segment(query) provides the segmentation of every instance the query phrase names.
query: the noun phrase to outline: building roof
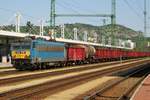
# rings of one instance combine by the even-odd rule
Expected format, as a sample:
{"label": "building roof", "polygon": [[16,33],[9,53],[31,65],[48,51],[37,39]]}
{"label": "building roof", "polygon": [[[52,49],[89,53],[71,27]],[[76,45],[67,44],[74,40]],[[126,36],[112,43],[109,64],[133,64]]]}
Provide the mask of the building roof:
{"label": "building roof", "polygon": [[[57,38],[54,40],[61,42],[67,43],[80,44],[90,45],[97,46],[108,47],[113,48],[128,49],[132,49],[132,48],[117,46],[107,45],[103,44],[95,43],[88,42],[75,40],[65,39],[61,38]],[[49,36],[45,36],[35,35],[27,33],[23,33],[13,32],[0,30],[0,36],[15,37],[22,38],[28,36],[35,36],[37,39],[38,37],[45,38],[46,40],[50,40],[50,37]]]}

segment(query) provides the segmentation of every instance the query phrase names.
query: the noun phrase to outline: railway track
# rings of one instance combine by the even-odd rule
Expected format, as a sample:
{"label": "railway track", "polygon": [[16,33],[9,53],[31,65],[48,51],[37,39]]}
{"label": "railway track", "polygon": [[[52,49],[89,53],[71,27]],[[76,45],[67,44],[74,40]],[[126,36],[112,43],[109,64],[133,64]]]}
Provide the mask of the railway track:
{"label": "railway track", "polygon": [[[37,73],[38,74],[38,73],[44,73],[45,72],[46,73],[46,72],[51,72],[51,71],[56,70],[58,69],[59,70],[60,69],[61,70],[62,68],[53,68],[53,69],[47,69],[47,71],[44,70],[36,70],[36,71],[19,71],[14,69],[8,69],[6,70],[6,69],[2,69],[0,70],[0,75],[2,77],[2,76],[9,76],[10,75],[12,76],[12,75],[15,75],[18,76],[19,75],[19,76],[23,76],[29,74],[29,75],[33,73],[34,74],[34,73],[36,74]],[[108,63],[103,63],[100,66],[111,65],[111,64],[117,64],[117,63],[120,63],[117,61],[117,62],[108,62]],[[69,68],[68,67],[66,67],[66,70],[71,68],[76,68],[72,66],[72,67],[71,66]],[[80,68],[80,66],[77,66],[77,68]],[[88,65],[85,65],[85,67]],[[134,60],[135,61],[135,60]],[[125,61],[126,62],[126,61]],[[64,69],[64,68],[63,69]]]}
{"label": "railway track", "polygon": [[19,71],[18,71],[14,69],[10,69],[12,70],[0,70],[0,75],[1,77],[4,76],[12,75],[15,74],[13,75],[18,74],[24,73]]}
{"label": "railway track", "polygon": [[[136,87],[139,85],[150,72],[149,73],[150,69],[150,67],[147,63],[146,65],[144,65],[136,69],[132,70],[131,71],[124,74],[125,75],[120,75],[124,78],[119,78],[111,83],[108,84],[104,87],[99,90],[88,96],[86,96],[82,99],[87,100],[92,100],[90,99],[99,100],[129,100]],[[131,78],[133,77],[137,77],[135,79]]]}
{"label": "railway track", "polygon": [[[9,71],[1,72],[0,75],[1,76],[0,81],[0,86],[5,85],[3,84],[8,85],[13,83],[17,83],[22,81],[31,80],[39,78],[47,77],[48,76],[52,76],[61,75],[74,72],[84,71],[87,70],[100,68],[108,66],[114,64],[120,64],[120,61],[116,61],[118,62],[111,62],[99,64],[94,64],[83,66],[73,67],[62,69],[62,70],[60,69],[44,71],[37,71],[33,72],[25,71],[21,72],[23,71],[12,70],[14,71]],[[135,60],[126,60],[121,63],[123,63],[137,61],[137,59],[133,59]],[[5,77],[2,77],[3,76]]]}
{"label": "railway track", "polygon": [[[27,98],[25,99],[34,98],[44,98],[49,95],[65,89],[85,83],[91,80],[99,78],[105,75],[109,75],[113,73],[115,73],[122,70],[126,70],[132,68],[134,67],[132,66],[139,65],[143,64],[150,61],[148,60],[144,60],[140,61],[135,61],[131,63],[122,64],[118,65],[113,65],[118,67],[113,67],[100,70],[90,69],[90,71],[86,71],[83,73],[79,72],[81,73],[68,74],[68,76],[65,74],[67,73],[62,73],[61,77],[57,78],[53,76],[55,79],[46,81],[39,84],[33,84],[29,86],[18,88],[13,89],[1,92],[0,95],[0,99],[8,99],[6,98],[13,99],[19,99],[21,100]],[[66,75],[64,78],[63,75],[63,74]],[[54,74],[53,72],[52,76]]]}
{"label": "railway track", "polygon": [[[19,75],[30,74],[35,73],[48,72],[48,71],[41,70],[37,70],[33,72],[34,71],[29,72],[31,71],[19,71],[12,67],[7,67],[9,68],[5,67],[3,70],[3,68],[1,69],[0,67],[0,76],[2,77],[3,76],[7,76],[12,75],[10,76],[15,75]],[[111,62],[104,62],[100,64],[100,66],[104,66],[114,64],[120,63],[120,61],[115,61]],[[80,66],[75,66],[63,67],[67,69],[70,68],[68,69],[76,67],[79,68],[83,66],[85,66],[85,67],[89,65],[78,65]],[[127,62],[139,60],[143,59],[144,58],[140,58],[136,59],[133,59],[121,61],[123,62]],[[63,69],[58,67],[54,68],[56,67],[52,68],[54,67],[51,68],[46,70],[60,69]],[[94,66],[98,64],[90,64]]]}
{"label": "railway track", "polygon": [[[7,76],[12,75],[10,76],[15,75],[19,75],[23,74],[21,75],[34,73],[48,72],[49,71],[40,70],[39,72],[38,70],[36,71],[31,72],[33,71],[29,72],[31,71],[20,71],[13,69],[15,68],[10,68],[8,69],[0,69],[0,76],[2,77],[3,76]],[[105,66],[113,64],[118,64],[121,62],[119,61],[115,61],[113,62],[107,62],[99,64],[101,66]],[[70,68],[68,69],[72,68],[76,68],[74,67],[79,68],[81,68],[79,67],[85,66],[85,67],[89,65],[78,65],[80,66],[77,66],[73,67],[75,66],[65,67],[66,69]],[[141,58],[137,59],[133,59],[121,61],[124,62],[122,63],[134,61],[141,60]],[[51,69],[46,69],[48,70],[59,69],[63,69],[61,68],[55,68]],[[95,66],[98,64],[92,64],[91,65]]]}
{"label": "railway track", "polygon": [[12,68],[0,69],[0,73],[3,72],[9,71],[16,70],[16,69],[12,67]]}
{"label": "railway track", "polygon": [[4,71],[2,70],[6,71],[4,70],[10,70],[15,68],[11,67],[1,67],[0,65],[0,71]]}

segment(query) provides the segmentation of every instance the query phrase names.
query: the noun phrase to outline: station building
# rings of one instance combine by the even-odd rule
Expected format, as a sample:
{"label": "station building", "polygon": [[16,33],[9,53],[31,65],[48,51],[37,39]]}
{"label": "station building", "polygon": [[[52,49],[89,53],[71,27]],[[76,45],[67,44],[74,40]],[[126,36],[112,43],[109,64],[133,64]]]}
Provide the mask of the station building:
{"label": "station building", "polygon": [[10,44],[15,40],[25,37],[25,36],[29,34],[22,33],[18,33],[14,32],[4,31],[0,30],[0,63],[4,63],[11,62],[10,55]]}

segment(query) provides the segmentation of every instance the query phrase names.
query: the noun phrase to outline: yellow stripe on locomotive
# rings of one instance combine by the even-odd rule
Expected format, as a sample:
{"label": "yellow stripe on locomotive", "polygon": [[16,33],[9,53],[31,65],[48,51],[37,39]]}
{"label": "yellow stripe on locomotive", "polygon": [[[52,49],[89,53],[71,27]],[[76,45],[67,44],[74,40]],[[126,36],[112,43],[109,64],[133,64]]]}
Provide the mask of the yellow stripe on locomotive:
{"label": "yellow stripe on locomotive", "polygon": [[26,50],[20,51],[14,50],[10,53],[12,54],[12,59],[29,59],[30,55],[30,50]]}

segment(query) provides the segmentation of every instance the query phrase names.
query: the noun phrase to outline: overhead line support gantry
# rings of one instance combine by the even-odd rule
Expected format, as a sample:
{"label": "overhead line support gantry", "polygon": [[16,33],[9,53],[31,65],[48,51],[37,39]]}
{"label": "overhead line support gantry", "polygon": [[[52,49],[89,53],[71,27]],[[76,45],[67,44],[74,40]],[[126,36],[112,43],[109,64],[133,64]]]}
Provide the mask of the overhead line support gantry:
{"label": "overhead line support gantry", "polygon": [[110,14],[56,14],[55,8],[55,4],[56,0],[51,0],[51,6],[50,21],[50,27],[53,28],[55,27],[55,18],[58,17],[110,17],[111,19],[111,24],[114,25],[116,24],[116,0],[112,0],[112,13]]}

